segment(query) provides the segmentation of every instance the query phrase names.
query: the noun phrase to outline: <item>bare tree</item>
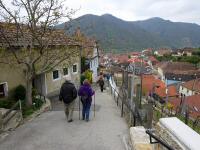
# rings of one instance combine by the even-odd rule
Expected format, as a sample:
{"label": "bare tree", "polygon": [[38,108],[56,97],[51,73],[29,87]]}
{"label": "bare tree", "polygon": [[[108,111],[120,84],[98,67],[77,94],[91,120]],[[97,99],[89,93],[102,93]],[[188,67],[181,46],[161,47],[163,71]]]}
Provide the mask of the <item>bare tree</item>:
{"label": "bare tree", "polygon": [[78,55],[78,44],[74,43],[73,39],[70,39],[65,36],[63,31],[57,30],[53,27],[58,24],[62,19],[67,18],[71,21],[71,17],[76,11],[64,7],[63,1],[59,0],[12,0],[10,4],[8,4],[4,1],[0,0],[0,40],[3,40],[3,45],[0,46],[5,48],[0,50],[0,63],[8,64],[13,65],[17,65],[21,67],[25,70],[26,76],[26,102],[27,106],[32,106],[32,82],[36,75],[42,74],[51,70],[65,60]]}

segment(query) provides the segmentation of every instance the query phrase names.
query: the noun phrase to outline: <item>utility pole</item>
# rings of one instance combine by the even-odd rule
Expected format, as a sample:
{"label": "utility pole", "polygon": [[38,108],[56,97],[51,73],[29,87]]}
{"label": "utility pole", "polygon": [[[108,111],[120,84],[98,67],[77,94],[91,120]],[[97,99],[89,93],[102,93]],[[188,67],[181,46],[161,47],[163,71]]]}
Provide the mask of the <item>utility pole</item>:
{"label": "utility pole", "polygon": [[[133,66],[131,65],[132,74],[131,83],[131,100],[130,98],[131,102],[131,110],[134,110],[135,112],[135,106],[133,101],[134,91],[134,79],[135,73],[134,75],[135,70],[135,66]],[[133,117],[131,112],[130,117],[131,122],[132,124],[132,119]],[[135,121],[135,116],[134,118],[134,123]],[[135,126],[135,123],[134,124]]]}
{"label": "utility pole", "polygon": [[166,77],[166,105],[168,102],[168,79]]}
{"label": "utility pole", "polygon": [[141,55],[141,60],[140,73],[141,78],[140,89],[140,94],[139,107],[140,109],[142,106],[141,102],[142,104],[142,88],[143,80],[142,82],[143,78],[143,75],[142,77],[143,73],[143,55]]}

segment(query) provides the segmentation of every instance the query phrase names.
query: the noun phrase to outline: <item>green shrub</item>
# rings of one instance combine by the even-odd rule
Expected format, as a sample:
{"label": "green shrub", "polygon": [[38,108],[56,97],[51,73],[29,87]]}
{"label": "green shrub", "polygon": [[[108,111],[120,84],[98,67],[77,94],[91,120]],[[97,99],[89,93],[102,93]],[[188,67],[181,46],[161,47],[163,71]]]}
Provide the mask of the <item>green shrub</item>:
{"label": "green shrub", "polygon": [[9,109],[16,103],[14,101],[6,100],[0,100],[0,108],[4,108]]}
{"label": "green shrub", "polygon": [[33,99],[33,105],[34,109],[39,109],[42,105],[44,103],[40,98],[37,98]]}
{"label": "green shrub", "polygon": [[26,90],[24,86],[22,85],[20,85],[16,87],[14,91],[14,98],[17,102],[20,98],[20,100],[25,100],[26,94]]}
{"label": "green shrub", "polygon": [[34,111],[35,111],[41,108],[41,107],[44,102],[39,98],[34,98],[33,101],[33,105],[30,107],[28,107],[26,106],[24,100],[22,103],[22,111],[23,117],[26,117],[34,113]]}

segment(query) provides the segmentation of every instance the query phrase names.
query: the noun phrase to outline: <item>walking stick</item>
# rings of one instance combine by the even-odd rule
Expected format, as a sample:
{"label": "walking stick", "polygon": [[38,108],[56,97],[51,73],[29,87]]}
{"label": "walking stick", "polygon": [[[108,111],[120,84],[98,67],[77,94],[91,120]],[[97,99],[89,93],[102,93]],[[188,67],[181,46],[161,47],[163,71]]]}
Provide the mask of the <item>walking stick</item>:
{"label": "walking stick", "polygon": [[80,95],[79,97],[79,121],[80,119]]}
{"label": "walking stick", "polygon": [[95,92],[94,94],[94,118],[95,116]]}

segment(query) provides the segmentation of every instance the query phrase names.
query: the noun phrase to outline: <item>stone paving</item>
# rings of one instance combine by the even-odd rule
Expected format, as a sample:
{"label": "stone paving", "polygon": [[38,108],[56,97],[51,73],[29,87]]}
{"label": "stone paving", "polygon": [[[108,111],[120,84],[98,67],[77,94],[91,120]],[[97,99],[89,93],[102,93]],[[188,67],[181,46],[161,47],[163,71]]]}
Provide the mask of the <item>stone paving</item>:
{"label": "stone paving", "polygon": [[120,117],[120,111],[111,97],[106,91],[102,93],[97,90],[96,93],[96,103],[99,108],[96,112],[96,117],[93,116],[93,110],[91,113],[91,120],[88,122],[79,119],[78,111],[74,111],[74,120],[72,123],[68,123],[65,118],[64,112],[60,110],[47,112],[36,118],[30,122],[26,123],[18,128],[5,138],[0,140],[0,150],[125,150],[126,148],[125,139],[128,134],[128,128],[126,123],[124,119]]}

